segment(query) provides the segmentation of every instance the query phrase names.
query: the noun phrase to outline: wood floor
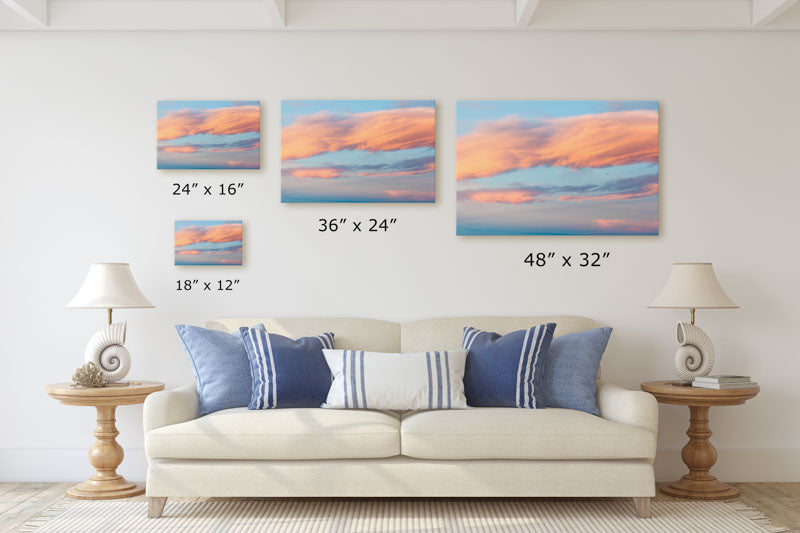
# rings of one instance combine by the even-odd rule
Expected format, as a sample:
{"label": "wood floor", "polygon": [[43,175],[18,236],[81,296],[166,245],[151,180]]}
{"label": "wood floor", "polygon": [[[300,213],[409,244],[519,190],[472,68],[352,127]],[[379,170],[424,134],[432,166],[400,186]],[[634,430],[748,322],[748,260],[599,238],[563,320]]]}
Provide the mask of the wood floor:
{"label": "wood floor", "polygon": [[[73,484],[65,483],[0,483],[0,533],[11,532],[18,526],[50,506],[65,498],[65,490]],[[734,483],[741,491],[740,501],[765,513],[777,525],[788,527],[794,532],[800,532],[800,483]],[[659,492],[654,501],[681,501],[664,495]],[[144,501],[145,496],[130,499]]]}

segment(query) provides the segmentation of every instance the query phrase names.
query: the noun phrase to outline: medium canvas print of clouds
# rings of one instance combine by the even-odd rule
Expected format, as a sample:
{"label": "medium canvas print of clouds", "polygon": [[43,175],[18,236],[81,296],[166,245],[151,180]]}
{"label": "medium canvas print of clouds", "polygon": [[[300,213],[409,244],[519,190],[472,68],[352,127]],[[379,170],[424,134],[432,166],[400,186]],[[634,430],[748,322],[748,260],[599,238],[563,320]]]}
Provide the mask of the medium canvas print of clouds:
{"label": "medium canvas print of clouds", "polygon": [[282,102],[281,158],[282,162],[282,203],[304,202],[435,202],[435,102],[430,100],[287,100]]}
{"label": "medium canvas print of clouds", "polygon": [[242,265],[242,221],[202,220],[175,221],[174,245],[175,249],[175,266]]}
{"label": "medium canvas print of clouds", "polygon": [[457,234],[462,235],[658,235],[659,147],[659,114],[657,101],[462,101],[457,104]]}
{"label": "medium canvas print of clouds", "polygon": [[157,169],[260,169],[260,101],[159,101],[157,105]]}

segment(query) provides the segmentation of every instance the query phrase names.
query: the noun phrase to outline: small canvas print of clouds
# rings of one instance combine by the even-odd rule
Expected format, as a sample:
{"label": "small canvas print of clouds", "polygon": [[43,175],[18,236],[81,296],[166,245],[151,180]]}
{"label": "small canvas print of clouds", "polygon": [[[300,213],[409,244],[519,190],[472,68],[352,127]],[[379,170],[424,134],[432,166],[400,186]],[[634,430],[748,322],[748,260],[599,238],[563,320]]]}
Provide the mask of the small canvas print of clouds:
{"label": "small canvas print of clouds", "polygon": [[174,237],[175,255],[175,266],[242,265],[242,221],[198,220],[186,220],[184,221],[175,221],[175,233]]}
{"label": "small canvas print of clouds", "polygon": [[302,202],[383,202],[406,203],[435,201],[435,102],[431,100],[290,100],[282,102],[281,132],[282,186],[282,203]]}
{"label": "small canvas print of clouds", "polygon": [[260,101],[159,101],[157,105],[157,169],[260,169]]}
{"label": "small canvas print of clouds", "polygon": [[657,101],[462,101],[457,104],[457,234],[462,235],[658,235],[659,153],[659,111]]}

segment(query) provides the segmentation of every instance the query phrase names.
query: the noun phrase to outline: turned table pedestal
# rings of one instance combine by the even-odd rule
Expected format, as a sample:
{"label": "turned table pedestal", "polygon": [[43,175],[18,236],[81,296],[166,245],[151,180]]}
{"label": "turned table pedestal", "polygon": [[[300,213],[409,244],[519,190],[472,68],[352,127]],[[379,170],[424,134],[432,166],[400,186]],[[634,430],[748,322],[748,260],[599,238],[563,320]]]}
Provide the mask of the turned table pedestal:
{"label": "turned table pedestal", "polygon": [[717,480],[710,472],[711,467],[716,463],[718,455],[710,440],[712,433],[709,426],[709,411],[712,406],[726,406],[743,404],[758,394],[760,387],[741,389],[708,389],[685,386],[679,381],[656,381],[641,383],[641,389],[654,395],[659,403],[689,406],[690,415],[690,425],[687,433],[689,441],[682,450],[682,459],[690,471],[680,479],[661,488],[662,493],[672,496],[691,499],[714,500],[734,498],[739,495],[739,490]]}
{"label": "turned table pedestal", "polygon": [[148,394],[165,389],[163,383],[146,381],[132,381],[125,384],[96,388],[72,387],[70,383],[59,383],[46,386],[46,390],[49,395],[67,405],[94,406],[97,412],[97,424],[94,434],[96,440],[89,452],[89,461],[96,471],[87,481],[67,489],[67,495],[73,498],[94,500],[123,498],[142,494],[146,491],[144,484],[131,483],[115,471],[124,458],[123,448],[117,443],[116,438],[119,433],[115,425],[115,411],[117,406],[143,403]]}

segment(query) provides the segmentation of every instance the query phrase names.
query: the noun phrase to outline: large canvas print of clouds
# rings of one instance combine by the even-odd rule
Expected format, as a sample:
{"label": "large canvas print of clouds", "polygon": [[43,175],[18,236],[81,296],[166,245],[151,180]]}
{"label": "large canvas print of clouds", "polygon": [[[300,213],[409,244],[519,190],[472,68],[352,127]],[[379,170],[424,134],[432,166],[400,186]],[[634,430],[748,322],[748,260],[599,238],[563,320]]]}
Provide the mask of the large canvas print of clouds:
{"label": "large canvas print of clouds", "polygon": [[281,158],[282,162],[282,202],[390,202],[435,202],[435,102],[430,100],[287,100],[282,102]]}
{"label": "large canvas print of clouds", "polygon": [[242,265],[242,220],[183,220],[175,222],[174,244],[175,266]]}
{"label": "large canvas print of clouds", "polygon": [[658,101],[462,101],[457,106],[457,234],[463,235],[658,235],[659,133]]}
{"label": "large canvas print of clouds", "polygon": [[157,105],[157,169],[260,169],[260,103],[256,101],[159,101]]}

